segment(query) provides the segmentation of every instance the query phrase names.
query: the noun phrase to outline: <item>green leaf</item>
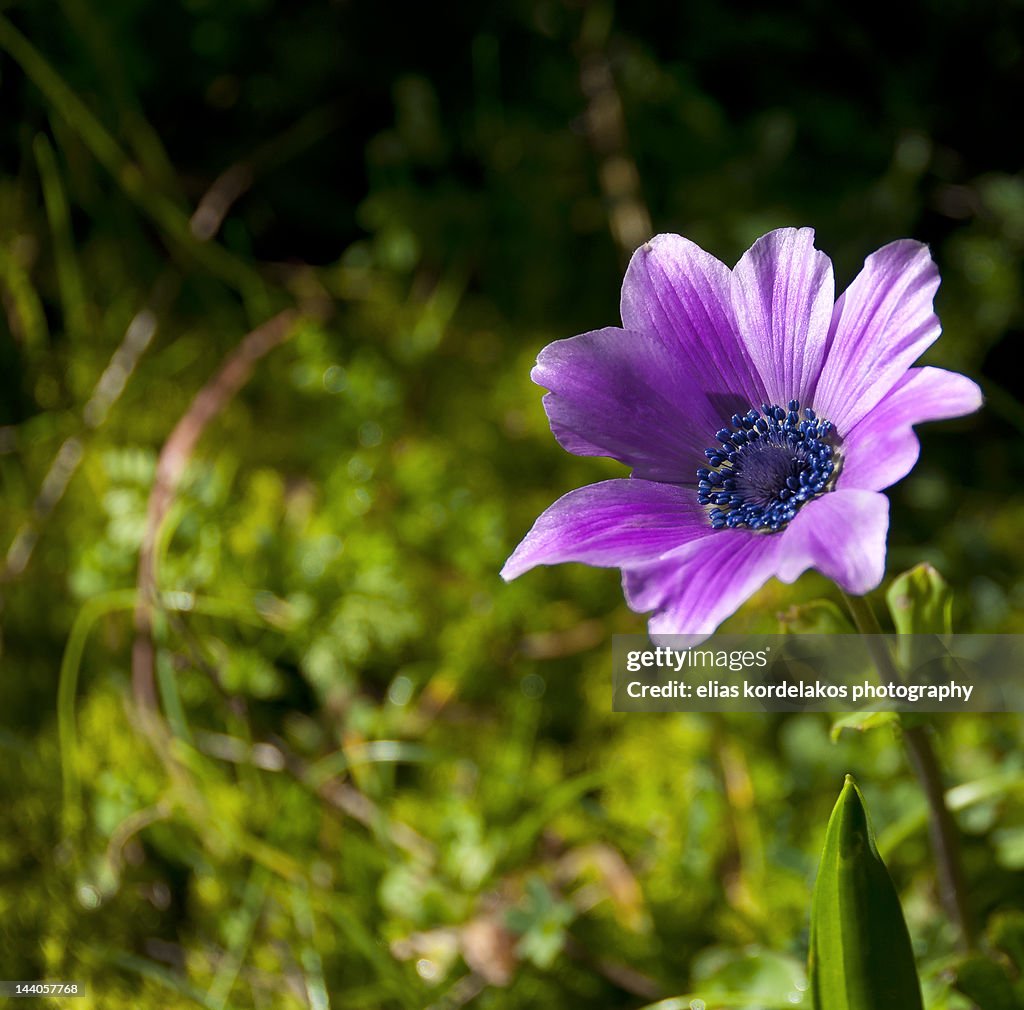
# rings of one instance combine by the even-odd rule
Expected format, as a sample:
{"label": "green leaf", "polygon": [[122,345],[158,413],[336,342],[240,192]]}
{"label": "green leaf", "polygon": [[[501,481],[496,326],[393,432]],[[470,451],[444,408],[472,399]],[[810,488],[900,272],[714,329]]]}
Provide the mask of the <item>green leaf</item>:
{"label": "green leaf", "polygon": [[848,729],[863,732],[882,726],[897,726],[900,722],[900,714],[892,711],[881,711],[877,712],[855,712],[844,715],[835,720],[831,729],[831,738],[834,743],[839,739],[844,729]]}
{"label": "green leaf", "polygon": [[967,959],[958,966],[956,973],[956,988],[976,1004],[979,1010],[1020,1010],[1020,1000],[1005,970],[994,962],[982,956],[975,956]]}
{"label": "green leaf", "polygon": [[827,827],[825,844],[813,896],[809,972],[815,1010],[922,1010],[920,987],[909,937],[896,891],[879,855],[862,796],[852,777],[848,775]]}
{"label": "green leaf", "polygon": [[822,599],[793,606],[777,615],[781,632],[785,634],[852,634],[855,630],[848,617],[833,601]]}
{"label": "green leaf", "polygon": [[708,1005],[715,1006],[717,1001],[726,1002],[724,994],[744,993],[746,1001],[760,1005],[760,1001],[793,1005],[793,995],[807,989],[804,966],[788,956],[770,951],[748,948],[740,951],[720,948],[708,948],[696,957],[691,965],[693,988]]}
{"label": "green leaf", "polygon": [[928,563],[922,563],[897,577],[889,588],[886,598],[895,627],[899,634],[923,634],[946,635],[952,633],[952,591],[940,573]]}
{"label": "green leaf", "polygon": [[1021,977],[1021,970],[1024,965],[1024,914],[1014,911],[998,914],[991,919],[986,930],[988,955],[973,954],[962,959],[955,969],[955,988],[970,999],[979,1010],[1018,1010],[1024,1003],[1024,981]]}
{"label": "green leaf", "polygon": [[555,898],[544,882],[537,876],[530,878],[526,884],[526,905],[508,910],[505,922],[513,932],[521,934],[516,949],[521,956],[543,970],[551,968],[565,944],[566,931],[574,916],[573,907],[566,902]]}
{"label": "green leaf", "polygon": [[1017,911],[1003,912],[993,917],[990,924],[989,933],[992,945],[1007,955],[1015,968],[1018,975],[1024,975],[1024,913]]}

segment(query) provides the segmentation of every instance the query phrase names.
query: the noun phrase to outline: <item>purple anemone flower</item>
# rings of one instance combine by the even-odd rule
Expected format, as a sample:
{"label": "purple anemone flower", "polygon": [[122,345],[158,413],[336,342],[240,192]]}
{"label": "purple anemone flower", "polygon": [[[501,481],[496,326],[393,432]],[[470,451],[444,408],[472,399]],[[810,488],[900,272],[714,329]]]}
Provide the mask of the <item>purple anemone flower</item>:
{"label": "purple anemone flower", "polygon": [[683,236],[660,234],[634,252],[620,295],[623,328],[609,327],[551,343],[541,351],[531,378],[549,391],[543,399],[553,434],[565,449],[580,456],[610,456],[633,468],[630,478],[608,480],[568,492],[542,514],[501,570],[507,581],[540,564],[575,562],[622,569],[626,601],[635,612],[651,612],[651,634],[708,635],[772,576],[790,584],[812,566],[855,596],[873,590],[884,576],[889,501],[881,492],[911,471],[920,451],[913,424],[968,414],[982,405],[980,388],[963,375],[932,367],[910,367],[941,332],[932,304],[940,276],[925,244],[896,240],[872,254],[845,293],[835,299],[832,261],[814,247],[811,228],[769,232],[755,242],[732,270]]}

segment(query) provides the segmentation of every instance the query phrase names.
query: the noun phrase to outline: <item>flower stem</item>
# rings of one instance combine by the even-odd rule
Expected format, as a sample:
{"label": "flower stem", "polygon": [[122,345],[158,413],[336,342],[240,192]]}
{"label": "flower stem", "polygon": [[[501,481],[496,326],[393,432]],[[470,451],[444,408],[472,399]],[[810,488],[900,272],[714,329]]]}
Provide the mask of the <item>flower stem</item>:
{"label": "flower stem", "polygon": [[[942,773],[927,727],[919,725],[903,726],[902,733],[910,763],[926,797],[930,813],[929,832],[936,860],[940,894],[947,914],[959,929],[961,946],[969,950],[974,946],[975,936],[963,866],[959,832],[946,802]],[[844,594],[844,598],[860,635],[867,636],[869,648],[882,681],[902,682],[903,678],[882,636],[883,632],[867,598]]]}

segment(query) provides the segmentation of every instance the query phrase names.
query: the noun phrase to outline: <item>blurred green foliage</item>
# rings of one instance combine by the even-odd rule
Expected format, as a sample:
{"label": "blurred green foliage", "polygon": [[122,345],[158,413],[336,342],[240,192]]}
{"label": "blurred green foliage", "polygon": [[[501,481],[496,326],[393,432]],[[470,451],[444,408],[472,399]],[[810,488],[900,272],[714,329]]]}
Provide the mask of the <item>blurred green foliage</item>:
{"label": "blurred green foliage", "polygon": [[[616,221],[684,233],[731,263],[766,228],[812,223],[843,284],[877,245],[904,234],[930,241],[944,278],[938,305],[946,333],[927,359],[980,377],[989,403],[982,415],[924,430],[921,464],[892,493],[891,572],[929,561],[953,587],[959,630],[1024,632],[1023,407],[1014,347],[1024,325],[1024,177],[1011,97],[1021,89],[1021,21],[1016,4],[924,2],[875,14],[813,0],[775,12],[756,5],[582,5],[554,0],[385,10],[358,3],[64,1],[7,3],[0,14],[0,475],[4,491],[0,763],[0,978],[76,979],[93,993],[76,1007],[636,1007],[686,992],[673,1006],[794,1006],[802,995],[808,901],[829,808],[846,771],[861,781],[910,923],[931,1009],[961,1010],[950,931],[938,912],[922,800],[890,730],[831,732],[825,717],[627,717],[609,712],[609,635],[644,627],[624,606],[615,573],[565,565],[503,586],[496,572],[537,513],[565,490],[622,472],[613,462],[569,457],[552,441],[529,369],[549,340],[615,322],[624,249]],[[1017,717],[958,717],[940,722],[977,916],[994,930],[1024,902],[1024,764]],[[131,698],[137,567],[160,446],[244,334],[287,305],[302,313],[287,342],[257,364],[251,383],[212,420],[191,458],[159,539],[155,674],[168,733],[156,746]],[[813,574],[792,588],[771,584],[732,621],[732,629],[843,622]],[[994,939],[961,979],[963,993],[1018,985],[1019,956]]]}

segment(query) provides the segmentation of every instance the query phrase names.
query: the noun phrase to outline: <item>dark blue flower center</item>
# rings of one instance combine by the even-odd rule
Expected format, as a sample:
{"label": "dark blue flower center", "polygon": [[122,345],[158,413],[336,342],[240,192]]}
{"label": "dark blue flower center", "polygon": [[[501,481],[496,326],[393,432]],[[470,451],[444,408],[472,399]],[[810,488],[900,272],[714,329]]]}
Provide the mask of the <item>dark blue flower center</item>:
{"label": "dark blue flower center", "polygon": [[831,422],[819,419],[810,407],[805,408],[801,419],[799,402],[791,399],[787,409],[768,404],[731,418],[732,428],[722,428],[715,436],[721,444],[704,451],[710,466],[697,469],[699,503],[708,507],[710,523],[714,529],[739,528],[768,532],[780,530],[792,519],[803,504],[828,490],[836,470],[838,456],[830,439],[834,432]]}

